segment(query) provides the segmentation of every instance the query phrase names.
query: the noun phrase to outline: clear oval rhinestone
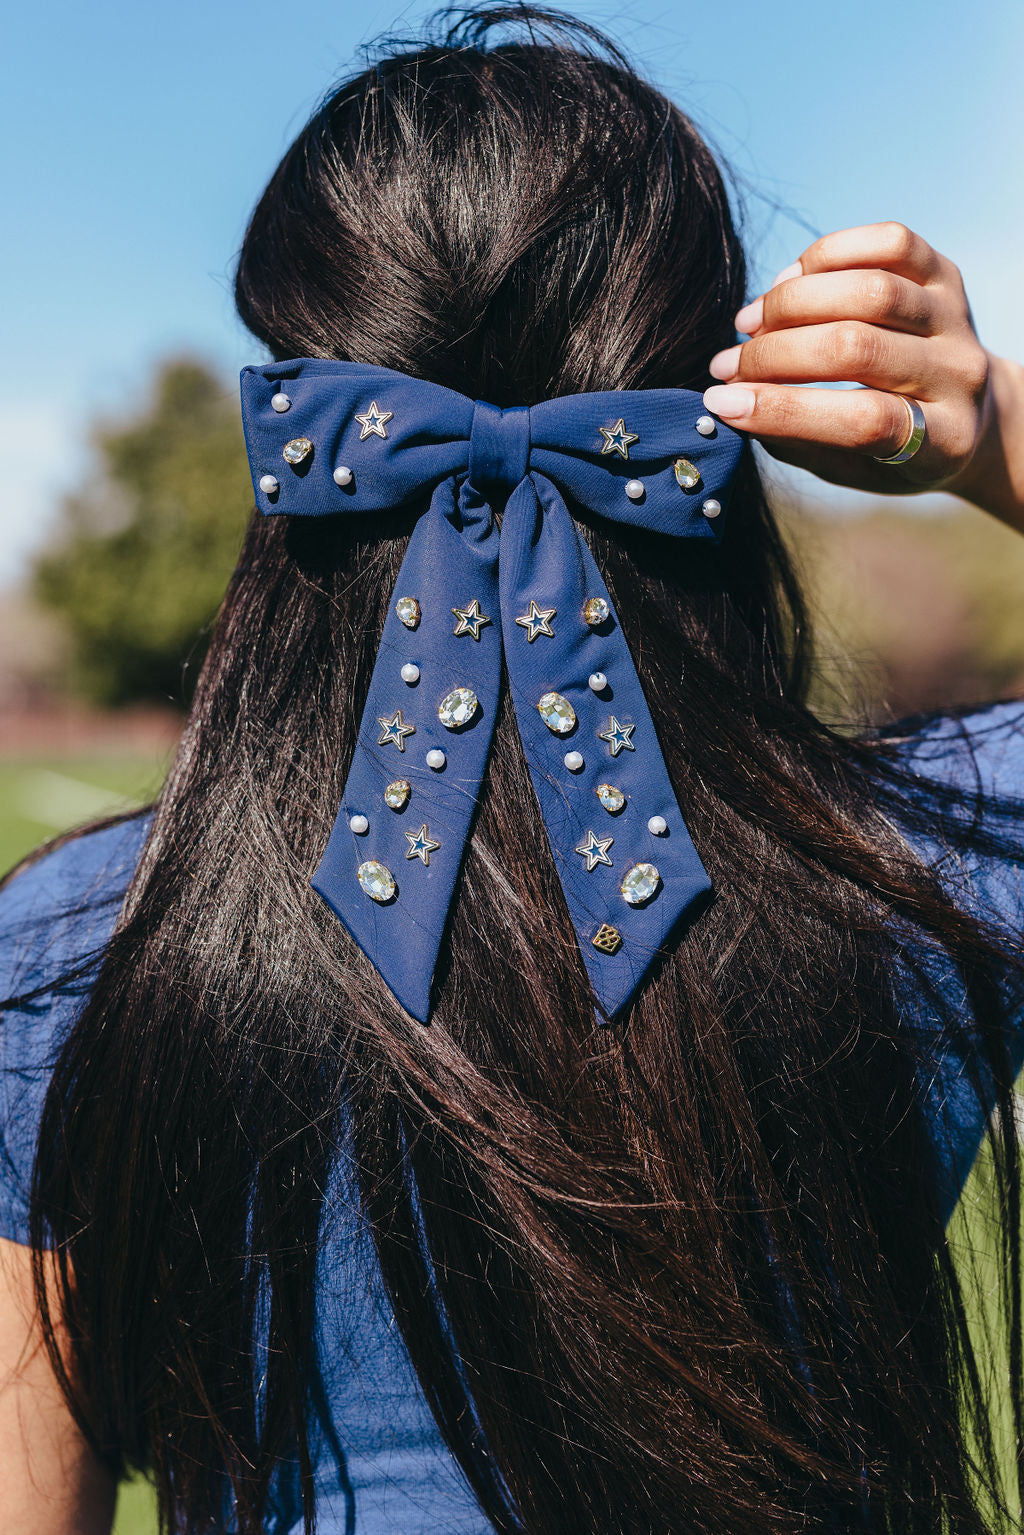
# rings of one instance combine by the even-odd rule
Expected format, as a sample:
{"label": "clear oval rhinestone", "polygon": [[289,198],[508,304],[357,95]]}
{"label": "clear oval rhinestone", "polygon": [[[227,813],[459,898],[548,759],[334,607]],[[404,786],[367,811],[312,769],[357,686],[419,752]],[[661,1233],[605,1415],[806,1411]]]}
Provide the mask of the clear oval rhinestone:
{"label": "clear oval rhinestone", "polygon": [[396,892],[396,883],[389,869],[382,863],[376,860],[369,860],[359,865],[357,872],[357,877],[363,891],[373,900],[382,903],[391,900]]}
{"label": "clear oval rhinestone", "polygon": [[609,606],[606,600],[600,597],[593,597],[587,600],[583,610],[583,615],[586,623],[591,626],[597,626],[605,622],[610,614]]}
{"label": "clear oval rhinestone", "polygon": [[411,785],[408,780],[400,779],[389,784],[384,791],[384,799],[388,807],[394,810],[401,810],[408,801],[411,793]]}
{"label": "clear oval rhinestone", "polygon": [[603,807],[611,814],[615,814],[622,810],[626,802],[624,793],[617,787],[607,783],[597,785],[596,793]]}
{"label": "clear oval rhinestone", "polygon": [[396,603],[396,613],[403,625],[413,630],[418,626],[421,616],[420,604],[417,599],[410,597],[401,597]]}
{"label": "clear oval rhinestone", "polygon": [[629,905],[642,905],[655,894],[660,884],[660,873],[653,864],[642,862],[632,866],[623,877],[620,886],[621,894]]}
{"label": "clear oval rhinestone", "polygon": [[476,694],[469,687],[456,687],[443,698],[438,707],[438,716],[442,724],[449,730],[457,730],[470,722],[477,711],[478,701]]}
{"label": "clear oval rhinestone", "polygon": [[701,477],[700,472],[694,464],[685,458],[676,459],[673,466],[676,480],[680,487],[688,490],[693,489],[700,483]]}
{"label": "clear oval rhinestone", "polygon": [[545,724],[554,733],[564,735],[569,733],[575,726],[577,721],[575,712],[570,702],[557,692],[551,691],[543,694],[538,701],[537,707]]}
{"label": "clear oval rhinestone", "polygon": [[297,465],[303,462],[313,451],[313,443],[309,438],[300,437],[287,442],[283,450],[283,455],[288,464]]}

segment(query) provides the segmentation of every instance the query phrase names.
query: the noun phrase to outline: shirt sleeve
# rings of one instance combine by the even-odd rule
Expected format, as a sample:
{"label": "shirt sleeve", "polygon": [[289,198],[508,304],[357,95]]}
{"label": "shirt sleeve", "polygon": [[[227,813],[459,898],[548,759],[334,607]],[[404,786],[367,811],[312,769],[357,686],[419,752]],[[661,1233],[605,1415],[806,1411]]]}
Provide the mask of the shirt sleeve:
{"label": "shirt sleeve", "polygon": [[[963,794],[962,816],[972,820],[981,796],[999,801],[1006,811],[990,829],[1005,844],[1002,853],[992,855],[968,854],[939,842],[914,839],[918,852],[933,867],[955,903],[994,926],[1012,942],[1024,935],[1024,700],[998,704],[964,717],[942,717],[906,740],[905,762],[914,772]],[[947,1023],[951,1015],[966,1016],[967,1004],[962,979],[945,955],[930,953],[924,963],[930,997],[914,993],[905,1014],[917,1036],[925,1110],[938,1158],[942,1209],[947,1219],[952,1213],[986,1133],[992,1094],[986,1095],[984,1070],[978,1065],[971,1027],[951,1032]],[[1024,999],[1017,988],[1009,998],[1010,1033],[1007,1042],[1011,1065],[1018,1078],[1024,1066]]]}
{"label": "shirt sleeve", "polygon": [[19,872],[0,892],[0,1237],[27,1244],[29,1237],[29,1195],[39,1124],[50,1073],[61,1044],[87,998],[149,826],[145,818],[138,817],[73,838]]}

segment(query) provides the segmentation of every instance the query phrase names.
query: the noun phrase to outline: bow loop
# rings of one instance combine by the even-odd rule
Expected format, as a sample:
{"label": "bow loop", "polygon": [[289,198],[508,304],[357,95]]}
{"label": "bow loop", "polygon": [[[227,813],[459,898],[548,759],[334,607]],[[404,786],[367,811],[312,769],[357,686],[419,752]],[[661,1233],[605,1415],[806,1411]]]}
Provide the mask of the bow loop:
{"label": "bow loop", "polygon": [[516,407],[503,410],[485,402],[476,401],[469,443],[468,476],[471,484],[480,492],[507,496],[528,474],[530,450],[530,408]]}
{"label": "bow loop", "polygon": [[[302,359],[242,371],[243,419],[257,502],[263,513],[316,516],[371,512],[418,501],[417,517],[385,624],[340,810],[313,882],[407,1010],[423,1022],[429,1017],[432,977],[492,744],[504,663],[527,764],[586,969],[601,1013],[610,1018],[629,1001],[684,914],[694,911],[711,888],[669,780],[657,732],[607,588],[568,506],[679,538],[716,538],[743,443],[737,434],[704,414],[700,395],[681,389],[577,395],[505,410],[385,369]],[[507,499],[500,535],[492,504]]]}

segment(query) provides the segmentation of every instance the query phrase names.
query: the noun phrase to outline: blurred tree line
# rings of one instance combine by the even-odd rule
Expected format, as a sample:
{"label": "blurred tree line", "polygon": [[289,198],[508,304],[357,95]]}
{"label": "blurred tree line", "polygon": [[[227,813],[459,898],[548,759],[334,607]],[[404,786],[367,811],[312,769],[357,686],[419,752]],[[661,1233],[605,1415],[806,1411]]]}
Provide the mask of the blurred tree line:
{"label": "blurred tree line", "polygon": [[[36,564],[35,589],[38,599],[61,617],[71,635],[71,689],[99,705],[158,699],[186,704],[253,503],[235,392],[194,360],[169,361],[157,372],[149,404],[134,420],[96,428],[97,472],[87,490],[66,500],[56,538]],[[878,501],[852,517],[782,508],[780,516],[806,581],[817,622],[819,669],[814,705],[834,720],[876,718],[1024,692],[1024,540],[970,507],[922,513],[911,503]]]}
{"label": "blurred tree line", "polygon": [[147,700],[187,702],[228,577],[234,565],[253,500],[236,395],[200,363],[185,359],[168,362],[157,373],[148,407],[132,421],[97,426],[93,436],[98,471],[85,490],[64,500],[56,539],[35,564],[34,583],[36,598],[63,618],[71,634],[71,688],[99,705]]}

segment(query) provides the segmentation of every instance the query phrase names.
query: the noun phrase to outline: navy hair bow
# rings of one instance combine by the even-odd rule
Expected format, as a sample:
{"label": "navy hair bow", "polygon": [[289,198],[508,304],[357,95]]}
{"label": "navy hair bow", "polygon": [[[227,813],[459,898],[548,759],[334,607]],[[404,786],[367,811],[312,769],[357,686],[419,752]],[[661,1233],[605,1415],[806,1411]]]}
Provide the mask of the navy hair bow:
{"label": "navy hair bow", "polygon": [[[711,887],[677,804],[633,662],[598,570],[565,501],[607,519],[681,537],[714,538],[741,447],[740,436],[702,413],[701,395],[681,390],[593,393],[504,410],[389,370],[308,358],[242,370],[241,385],[245,434],[258,505],[266,515],[324,516],[385,510],[419,498],[426,507],[414,528],[383,632],[343,802],[313,883],[414,1018],[427,1021],[433,972],[492,739],[504,658],[522,743],[573,924],[600,1009],[610,1018],[627,1003],[679,917]],[[507,496],[500,545],[491,505]]]}

